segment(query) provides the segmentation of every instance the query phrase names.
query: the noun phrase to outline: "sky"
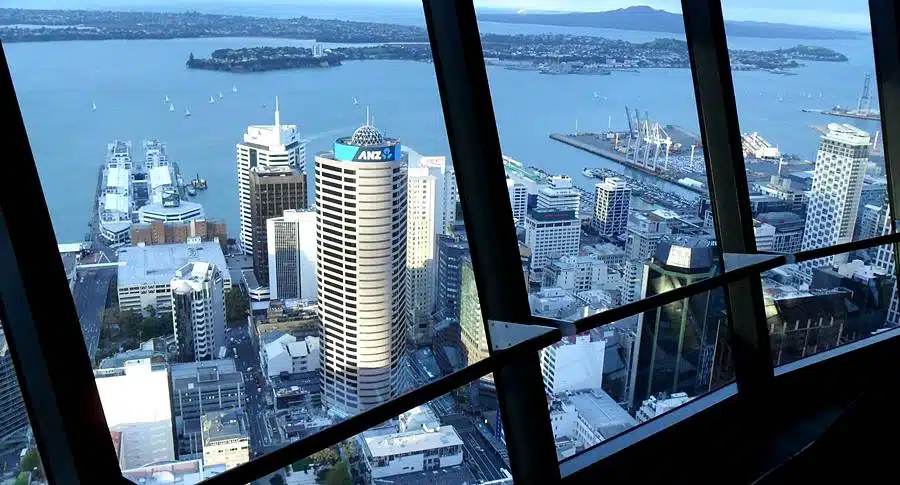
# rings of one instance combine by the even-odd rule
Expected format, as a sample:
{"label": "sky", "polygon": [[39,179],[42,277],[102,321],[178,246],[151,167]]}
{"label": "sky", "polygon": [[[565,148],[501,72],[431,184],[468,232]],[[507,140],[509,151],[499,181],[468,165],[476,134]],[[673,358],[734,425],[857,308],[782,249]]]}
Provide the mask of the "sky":
{"label": "sky", "polygon": [[[858,29],[867,29],[869,24],[867,0],[723,0],[723,10],[726,20],[749,20]],[[220,4],[258,5],[268,3],[301,5],[306,4],[328,5],[349,4],[373,6],[382,5],[421,5],[421,0],[0,0],[0,6],[36,8],[132,7],[137,4],[154,5],[161,7]],[[645,5],[674,12],[680,12],[680,0],[475,0],[476,7],[543,10],[586,11],[608,10],[635,5]]]}

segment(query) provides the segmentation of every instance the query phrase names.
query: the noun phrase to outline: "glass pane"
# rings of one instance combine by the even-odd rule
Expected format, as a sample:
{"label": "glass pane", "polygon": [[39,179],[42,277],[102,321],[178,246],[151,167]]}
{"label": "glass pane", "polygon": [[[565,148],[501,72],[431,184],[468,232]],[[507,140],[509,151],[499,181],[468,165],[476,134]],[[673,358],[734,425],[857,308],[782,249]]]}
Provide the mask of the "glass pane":
{"label": "glass pane", "polygon": [[[175,460],[180,473],[212,473],[251,459],[487,356],[487,347],[434,74],[420,4],[400,7],[362,6],[209,5],[198,13],[91,12],[88,2],[49,14],[28,10],[4,11],[0,31],[69,278],[108,424],[119,445],[121,467],[135,480],[178,470],[146,466]],[[478,429],[468,416],[497,409],[495,392],[489,376],[468,392],[436,402],[434,411]],[[240,443],[219,454],[224,441]],[[374,81],[388,73],[392,82]]]}
{"label": "glass pane", "polygon": [[[639,299],[644,284],[642,266],[655,255],[657,244],[663,237],[700,239],[702,245],[716,246],[714,227],[704,216],[708,213],[708,190],[688,59],[680,26],[675,32],[660,32],[652,25],[625,30],[610,30],[603,19],[614,18],[616,12],[598,13],[577,22],[578,14],[562,16],[530,12],[524,15],[488,9],[488,2],[475,2],[480,8],[479,21],[508,180],[508,189],[521,244],[529,251],[528,270],[532,309],[535,315],[571,320]],[[635,15],[647,7],[631,7]]]}
{"label": "glass pane", "polygon": [[474,383],[457,389],[426,404],[417,407],[339,444],[298,460],[289,466],[256,481],[260,484],[291,483],[432,484],[494,483],[501,485],[512,483],[504,437],[496,409],[484,409],[476,413],[464,413],[459,404],[467,401],[468,397],[479,392],[478,385]]}
{"label": "glass pane", "polygon": [[[575,320],[710,277],[721,272],[692,81],[681,19],[661,31],[647,7],[632,7],[619,11],[561,15],[492,9],[487,1],[477,2],[482,40],[508,180],[508,190],[521,245],[530,253],[527,270],[532,314],[559,319]],[[710,371],[717,330],[726,321],[723,293],[719,289],[568,339],[542,352],[543,371],[560,459],[622,432],[653,413],[644,408],[670,409],[713,388]],[[574,428],[578,419],[586,419],[595,427],[588,438]],[[619,15],[636,20],[624,28]]]}
{"label": "glass pane", "polygon": [[45,480],[43,468],[35,439],[32,432],[13,362],[9,343],[2,328],[0,328],[0,411],[0,459],[2,463],[4,479],[13,478],[16,482],[29,483],[33,480]]}
{"label": "glass pane", "polygon": [[[762,251],[788,252],[818,248],[880,235],[887,208],[885,166],[871,36],[868,31],[869,21],[868,3],[863,0],[816,6],[816,27],[784,26],[791,34],[786,38],[763,38],[738,35],[739,30],[727,30],[734,84],[753,213],[756,220],[757,248]],[[747,15],[738,2],[725,0],[722,7],[726,19]],[[767,50],[766,65],[750,58],[746,51],[752,49]],[[823,260],[804,264],[804,276],[809,282],[814,266],[832,262]],[[871,264],[875,253],[868,251],[846,257],[841,262],[858,257]],[[772,21],[761,10],[755,20]],[[791,11],[797,15],[803,13],[799,6]]]}
{"label": "glass pane", "polygon": [[[550,402],[551,422],[556,440],[558,459],[564,459],[730,382],[734,376],[721,369],[731,369],[731,355],[720,351],[722,335],[728,325],[723,289],[717,288],[569,338],[541,351],[541,364],[545,387]],[[647,283],[641,293],[645,297],[700,281],[709,276],[688,273],[654,259],[643,266]],[[580,422],[589,423],[585,433]]]}
{"label": "glass pane", "polygon": [[[790,27],[790,38],[770,39],[738,35],[734,29],[728,30],[734,85],[755,225],[758,250],[790,253],[874,237],[890,232],[890,216],[877,89],[867,1],[857,0],[816,7],[816,27]],[[888,315],[895,278],[893,250],[886,246],[851,252],[783,268],[763,276],[763,291],[772,335],[773,361],[778,365],[863,337],[887,324],[897,325],[897,318]],[[748,64],[745,49],[768,49],[771,66]],[[747,15],[737,1],[723,1],[724,17]],[[802,19],[803,10],[797,7],[791,18]],[[841,293],[840,288],[852,288],[852,296]],[[836,308],[846,302],[848,311]],[[752,20],[770,21],[761,17]]]}

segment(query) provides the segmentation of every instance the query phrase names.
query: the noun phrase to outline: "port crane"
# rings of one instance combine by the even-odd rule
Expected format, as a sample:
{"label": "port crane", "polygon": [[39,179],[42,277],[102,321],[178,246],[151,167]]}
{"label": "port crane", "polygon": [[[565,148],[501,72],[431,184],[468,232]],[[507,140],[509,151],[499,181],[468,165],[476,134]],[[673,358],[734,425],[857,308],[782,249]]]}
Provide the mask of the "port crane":
{"label": "port crane", "polygon": [[[669,157],[673,142],[671,138],[659,122],[650,120],[649,113],[645,111],[643,120],[639,111],[635,108],[633,118],[630,110],[626,107],[626,116],[628,120],[630,139],[628,145],[628,154],[632,163],[652,171],[658,171],[661,167],[663,172],[668,170]],[[664,157],[661,164],[660,157]]]}

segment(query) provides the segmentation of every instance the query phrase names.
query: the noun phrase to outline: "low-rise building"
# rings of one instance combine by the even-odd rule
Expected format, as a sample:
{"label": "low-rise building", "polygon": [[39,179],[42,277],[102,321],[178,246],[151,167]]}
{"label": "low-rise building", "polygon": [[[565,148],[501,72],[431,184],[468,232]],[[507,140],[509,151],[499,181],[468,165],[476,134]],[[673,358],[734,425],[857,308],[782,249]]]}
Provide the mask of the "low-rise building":
{"label": "low-rise building", "polygon": [[551,401],[550,408],[551,427],[558,446],[557,453],[564,456],[573,443],[577,451],[582,451],[625,431],[638,424],[634,417],[628,414],[622,406],[601,390],[594,389],[575,393],[567,393]]}
{"label": "low-rise building", "polygon": [[200,419],[203,414],[214,411],[234,409],[243,406],[246,396],[243,374],[237,370],[233,359],[221,359],[208,361],[172,364],[170,370],[171,374],[172,406],[179,443],[179,457],[199,454],[202,449],[200,437]]}
{"label": "low-rise building", "polygon": [[289,334],[283,334],[274,340],[262,346],[260,353],[260,362],[267,377],[289,374],[315,372],[319,370],[320,350],[319,337],[308,336],[301,340]]}
{"label": "low-rise building", "polygon": [[225,465],[225,469],[230,469],[249,461],[250,457],[248,428],[245,414],[240,408],[227,411],[217,411],[205,414],[201,419],[201,427],[203,450],[203,466]]}
{"label": "low-rise building", "polygon": [[363,461],[369,480],[384,478],[411,473],[429,471],[461,465],[463,460],[463,443],[453,426],[442,426],[432,429],[423,429],[372,436],[364,436],[361,441]]}
{"label": "low-rise building", "polygon": [[636,417],[639,422],[644,422],[654,418],[671,410],[681,406],[693,399],[683,392],[674,393],[668,397],[660,397],[650,396],[647,400],[643,401],[641,406],[636,412]]}
{"label": "low-rise building", "polygon": [[107,424],[111,432],[119,432],[119,462],[122,469],[136,468],[151,463],[175,460],[175,451],[167,367],[163,364],[152,364],[150,358],[125,361],[122,367],[95,370],[95,381]]}
{"label": "low-rise building", "polygon": [[152,307],[158,312],[172,312],[172,298],[170,283],[179,269],[192,262],[209,262],[221,271],[223,280],[223,289],[226,293],[232,287],[232,282],[221,246],[215,241],[204,242],[192,239],[190,243],[178,244],[140,245],[118,249],[118,259],[117,292],[120,311],[143,311],[148,307]]}
{"label": "low-rise building", "polygon": [[134,483],[144,485],[196,485],[202,481],[213,477],[225,471],[225,465],[204,466],[202,460],[194,459],[158,464],[153,464],[137,468],[122,470],[122,476]]}

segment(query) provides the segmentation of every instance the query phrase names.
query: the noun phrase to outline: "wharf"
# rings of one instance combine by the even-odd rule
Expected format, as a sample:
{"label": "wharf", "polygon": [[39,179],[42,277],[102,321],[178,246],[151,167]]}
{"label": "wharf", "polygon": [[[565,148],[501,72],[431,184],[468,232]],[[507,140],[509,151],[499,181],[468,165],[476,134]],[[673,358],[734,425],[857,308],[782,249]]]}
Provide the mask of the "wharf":
{"label": "wharf", "polygon": [[708,195],[707,191],[701,188],[680,183],[677,178],[634,164],[623,154],[610,147],[606,146],[609,143],[596,134],[591,133],[587,133],[572,135],[557,133],[551,133],[550,138],[559,142],[616,162],[622,165],[660,179],[677,185],[677,186],[696,193],[700,195]]}

